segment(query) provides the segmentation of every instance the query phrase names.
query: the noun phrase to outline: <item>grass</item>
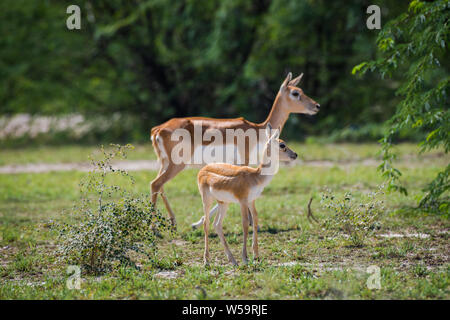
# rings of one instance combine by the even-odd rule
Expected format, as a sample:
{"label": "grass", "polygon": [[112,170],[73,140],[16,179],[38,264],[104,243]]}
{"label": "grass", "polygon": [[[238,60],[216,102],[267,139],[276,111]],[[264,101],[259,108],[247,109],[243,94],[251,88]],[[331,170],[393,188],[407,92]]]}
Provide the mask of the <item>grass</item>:
{"label": "grass", "polygon": [[[356,197],[375,188],[383,181],[374,166],[364,166],[357,163],[344,167],[299,166],[282,168],[257,202],[261,226],[259,240],[261,261],[251,261],[248,266],[232,267],[227,261],[218,237],[212,231],[210,242],[211,267],[206,268],[202,265],[203,243],[203,230],[192,230],[190,224],[201,217],[201,202],[195,181],[197,170],[185,170],[165,186],[165,191],[177,216],[178,232],[173,238],[166,236],[160,240],[159,265],[155,266],[143,261],[141,270],[124,268],[99,277],[82,275],[81,290],[69,290],[66,286],[66,265],[58,260],[55,253],[57,238],[47,225],[50,220],[72,223],[77,219],[69,214],[71,207],[79,200],[78,183],[85,173],[77,172],[57,172],[34,174],[0,174],[0,299],[251,299],[449,299],[449,233],[450,225],[448,217],[430,214],[413,209],[422,193],[423,188],[449,160],[436,152],[434,157],[422,162],[421,158],[413,158],[417,165],[410,167],[410,159],[398,162],[409,191],[408,197],[393,193],[385,195],[386,208],[380,220],[380,230],[366,240],[366,246],[355,248],[345,239],[328,237],[319,225],[309,223],[305,215],[306,205],[310,196],[314,196],[313,211],[322,222],[329,214],[319,208],[320,191],[326,186],[340,195],[351,189]],[[308,160],[325,160],[341,161],[374,157],[377,150],[373,145],[293,145]],[[51,148],[15,150],[9,150],[1,155],[2,163],[24,163],[35,159],[33,155],[41,155],[41,161],[83,161],[91,147],[67,147],[61,150]],[[231,204],[224,223],[225,235],[232,251],[239,263],[242,238],[239,207]],[[133,191],[137,193],[147,193],[155,172],[140,171],[131,173],[137,179]],[[381,268],[381,289],[368,289],[366,283],[370,275],[366,271],[371,264]],[[129,155],[131,159],[151,158],[150,145],[139,147]],[[410,145],[398,145],[402,155],[411,157],[415,149]],[[388,237],[389,234],[406,236]],[[164,278],[168,274],[174,278]],[[248,248],[251,257],[250,242]]]}

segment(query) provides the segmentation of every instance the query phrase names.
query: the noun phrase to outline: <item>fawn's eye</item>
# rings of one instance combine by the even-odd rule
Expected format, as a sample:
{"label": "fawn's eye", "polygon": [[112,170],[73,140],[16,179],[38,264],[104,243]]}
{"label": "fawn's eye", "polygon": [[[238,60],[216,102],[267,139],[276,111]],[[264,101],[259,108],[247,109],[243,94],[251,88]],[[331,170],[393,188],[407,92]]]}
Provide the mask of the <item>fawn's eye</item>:
{"label": "fawn's eye", "polygon": [[281,144],[279,145],[281,149],[283,149],[287,146],[283,143],[279,143]]}

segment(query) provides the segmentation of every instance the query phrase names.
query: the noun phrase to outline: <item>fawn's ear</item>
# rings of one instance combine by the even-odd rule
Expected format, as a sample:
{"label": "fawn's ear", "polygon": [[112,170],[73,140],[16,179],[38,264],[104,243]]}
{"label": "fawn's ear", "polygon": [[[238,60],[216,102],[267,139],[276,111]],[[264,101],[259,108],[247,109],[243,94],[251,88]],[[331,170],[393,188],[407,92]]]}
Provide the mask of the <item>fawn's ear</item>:
{"label": "fawn's ear", "polygon": [[303,73],[301,73],[298,77],[288,82],[290,83],[288,85],[294,86],[298,86],[297,85],[301,80],[303,76]]}
{"label": "fawn's ear", "polygon": [[287,87],[292,78],[292,74],[290,71],[280,87],[280,91],[284,91]]}

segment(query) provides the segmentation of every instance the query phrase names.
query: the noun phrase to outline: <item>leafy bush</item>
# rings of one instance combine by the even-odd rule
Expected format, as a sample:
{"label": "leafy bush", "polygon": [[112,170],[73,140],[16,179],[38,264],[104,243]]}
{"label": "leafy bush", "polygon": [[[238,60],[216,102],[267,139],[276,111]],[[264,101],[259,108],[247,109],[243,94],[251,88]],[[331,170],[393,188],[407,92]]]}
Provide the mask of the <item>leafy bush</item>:
{"label": "leafy bush", "polygon": [[345,193],[343,198],[336,197],[330,190],[326,190],[322,197],[321,204],[323,209],[327,209],[332,211],[332,216],[323,222],[323,226],[330,232],[338,235],[343,233],[347,234],[353,245],[360,246],[364,244],[364,240],[377,228],[379,215],[384,210],[383,201],[376,199],[383,194],[383,187],[380,187],[378,191],[370,193],[362,197],[361,201],[356,201],[350,192]]}
{"label": "leafy bush", "polygon": [[[450,78],[448,72],[449,61],[447,52],[449,37],[449,30],[448,23],[450,16],[450,4],[448,0],[441,0],[429,2],[415,0],[410,2],[408,10],[395,19],[386,24],[379,34],[377,41],[380,57],[375,60],[362,63],[354,67],[352,73],[364,74],[369,71],[378,71],[383,78],[395,75],[402,75],[401,84],[395,92],[401,99],[392,118],[388,121],[389,129],[381,140],[382,145],[383,161],[379,168],[388,181],[388,190],[396,190],[406,194],[407,190],[400,182],[401,172],[392,166],[395,156],[391,149],[394,138],[403,130],[407,129],[426,133],[420,144],[423,152],[436,148],[442,148],[447,154],[450,149],[450,112],[448,106],[448,99]],[[420,207],[448,214],[448,193],[450,189],[449,178],[450,167],[448,166],[427,186],[425,195],[419,202]]]}
{"label": "leafy bush", "polygon": [[[153,206],[149,198],[145,196],[137,198],[133,197],[124,189],[115,185],[108,185],[106,181],[108,176],[116,174],[130,178],[133,184],[133,179],[126,171],[112,168],[112,161],[116,156],[126,157],[126,149],[132,149],[131,145],[124,146],[114,145],[113,151],[107,152],[102,148],[104,159],[97,161],[92,161],[94,168],[81,184],[82,197],[80,206],[74,208],[74,216],[81,221],[77,224],[54,224],[59,233],[62,242],[60,249],[62,256],[67,262],[81,265],[87,273],[102,273],[120,265],[129,265],[136,266],[130,257],[130,252],[143,254],[153,262],[157,248],[155,241],[157,235],[166,230],[173,231],[170,222],[165,218]],[[96,197],[89,197],[92,192]]]}

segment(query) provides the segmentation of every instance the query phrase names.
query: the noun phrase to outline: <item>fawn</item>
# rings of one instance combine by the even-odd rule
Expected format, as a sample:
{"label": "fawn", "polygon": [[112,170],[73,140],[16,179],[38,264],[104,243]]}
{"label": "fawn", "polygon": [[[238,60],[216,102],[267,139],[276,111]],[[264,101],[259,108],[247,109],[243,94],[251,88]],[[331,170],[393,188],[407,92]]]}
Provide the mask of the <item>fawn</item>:
{"label": "fawn", "polygon": [[[198,174],[198,187],[202,198],[204,214],[204,223],[205,241],[204,262],[206,266],[209,262],[209,247],[208,243],[209,221],[209,217],[210,207],[215,199],[218,204],[218,215],[215,217],[214,224],[215,229],[223,245],[228,259],[233,265],[237,265],[224,237],[222,225],[230,202],[240,203],[242,220],[244,241],[242,252],[242,257],[245,264],[248,264],[247,249],[247,242],[249,222],[248,217],[249,210],[253,219],[253,232],[252,247],[255,259],[258,259],[258,248],[257,233],[258,223],[257,212],[255,206],[255,200],[260,197],[263,190],[270,182],[276,172],[273,170],[264,170],[269,168],[273,168],[273,161],[292,161],[297,158],[297,154],[286,146],[285,142],[279,138],[280,129],[276,129],[274,134],[270,136],[271,128],[270,123],[265,131],[269,141],[266,142],[261,162],[257,168],[246,166],[239,166],[223,163],[218,163],[210,164],[202,168]],[[278,160],[268,156],[268,151],[274,152],[278,152]]]}

